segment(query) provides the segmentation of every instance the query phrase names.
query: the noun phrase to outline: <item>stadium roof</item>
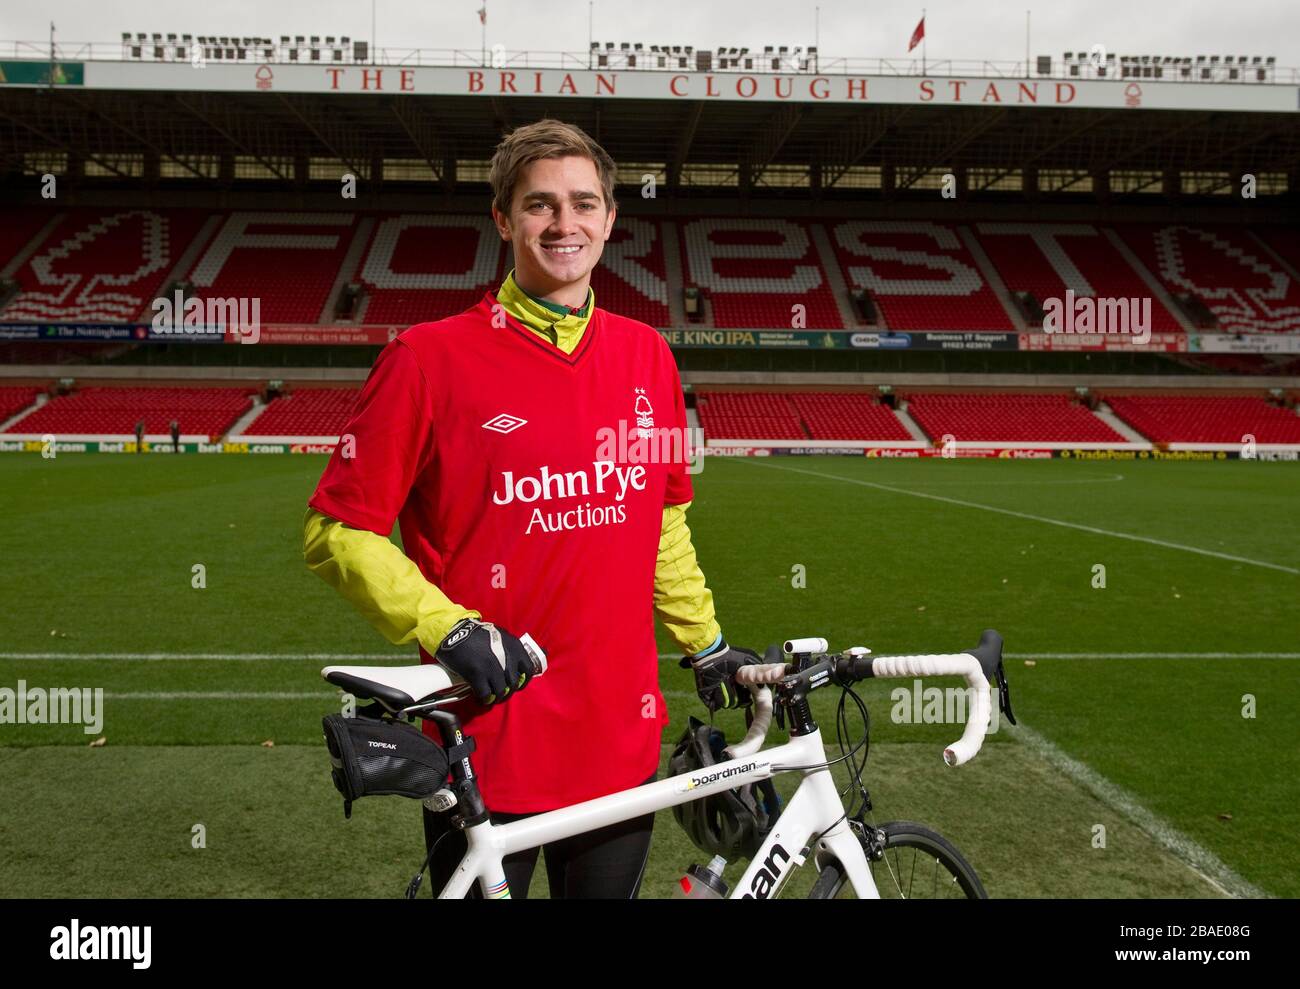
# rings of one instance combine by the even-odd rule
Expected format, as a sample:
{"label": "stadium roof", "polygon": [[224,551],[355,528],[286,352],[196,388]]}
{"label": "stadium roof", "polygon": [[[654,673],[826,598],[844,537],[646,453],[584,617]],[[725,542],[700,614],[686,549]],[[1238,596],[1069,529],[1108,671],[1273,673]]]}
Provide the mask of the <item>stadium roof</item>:
{"label": "stadium roof", "polygon": [[[15,84],[15,64],[49,73],[49,62],[0,62],[12,78],[0,88],[0,143],[7,172],[33,173],[52,155],[93,164],[96,174],[127,179],[152,174],[146,160],[160,162],[166,177],[232,178],[230,160],[254,164],[265,179],[305,177],[313,161],[341,163],[361,177],[369,176],[376,159],[425,164],[432,180],[482,182],[481,167],[506,129],[547,115],[564,119],[588,129],[631,174],[649,170],[672,185],[709,185],[683,176],[712,169],[719,185],[801,185],[828,190],[884,186],[904,190],[936,172],[963,171],[972,191],[997,187],[1007,175],[1024,171],[1069,173],[1052,187],[1070,187],[1070,175],[1130,172],[1133,188],[1160,184],[1161,172],[1206,173],[1206,192],[1239,181],[1241,174],[1287,173],[1294,192],[1300,167],[1300,125],[1296,86],[1271,83],[1166,82],[1070,79],[1065,64],[1053,63],[1043,79],[1002,78],[989,63],[982,75],[861,75],[826,73],[618,71],[447,66],[215,64],[198,73],[184,63],[129,63],[120,59],[82,63],[86,80],[98,65],[118,73],[89,85],[49,85]],[[747,77],[763,93],[785,78],[804,95],[822,79],[827,91],[873,86],[873,99],[740,99],[733,94]],[[513,95],[500,77],[512,71],[515,85],[533,84],[543,95]],[[1267,107],[1283,96],[1287,109],[1243,112],[1258,92]],[[388,73],[382,91],[357,91],[373,74]],[[691,98],[715,86],[733,98]],[[445,87],[439,77],[402,74],[456,73]],[[1171,101],[1191,103],[1187,109],[1152,108]],[[275,85],[258,84],[261,70],[271,71]],[[623,88],[614,99],[601,75]],[[863,182],[864,169],[886,175]],[[1061,103],[1062,85],[1077,96]]]}

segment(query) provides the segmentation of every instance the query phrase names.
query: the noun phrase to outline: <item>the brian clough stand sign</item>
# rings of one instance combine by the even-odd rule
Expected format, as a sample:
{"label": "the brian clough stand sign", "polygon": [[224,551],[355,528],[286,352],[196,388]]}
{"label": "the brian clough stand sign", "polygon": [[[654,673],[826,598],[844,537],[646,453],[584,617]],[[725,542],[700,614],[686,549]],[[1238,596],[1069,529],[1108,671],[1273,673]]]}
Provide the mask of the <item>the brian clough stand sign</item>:
{"label": "the brian clough stand sign", "polygon": [[121,89],[461,96],[493,98],[538,96],[595,99],[882,104],[1068,108],[1165,109],[1297,112],[1294,86],[1143,81],[1137,99],[1131,84],[1121,80],[1090,80],[851,75],[794,73],[697,72],[365,65],[209,64],[199,73],[185,63],[145,63],[94,61],[85,63],[85,88]]}

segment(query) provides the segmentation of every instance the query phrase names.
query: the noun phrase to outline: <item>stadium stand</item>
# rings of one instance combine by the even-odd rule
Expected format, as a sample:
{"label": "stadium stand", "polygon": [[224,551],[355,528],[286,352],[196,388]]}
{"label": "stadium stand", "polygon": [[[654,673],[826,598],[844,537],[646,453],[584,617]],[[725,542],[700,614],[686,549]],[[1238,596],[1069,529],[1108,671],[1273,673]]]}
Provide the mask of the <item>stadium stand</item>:
{"label": "stadium stand", "polygon": [[799,392],[785,393],[746,392],[704,392],[699,394],[697,408],[707,439],[808,439],[820,441],[886,441],[909,442],[915,440],[893,412],[872,395],[856,393]]}
{"label": "stadium stand", "polygon": [[907,411],[926,434],[936,441],[950,434],[957,442],[1024,443],[1125,443],[1125,438],[1067,394],[1003,393],[959,394],[947,393],[914,393],[907,396]]}
{"label": "stadium stand", "polygon": [[809,438],[802,426],[798,412],[783,394],[748,392],[702,392],[697,394],[697,410],[706,439],[788,439],[801,440]]}
{"label": "stadium stand", "polygon": [[1254,229],[1252,232],[1286,262],[1290,267],[1293,274],[1300,273],[1300,229],[1295,226],[1272,226]]}
{"label": "stadium stand", "polygon": [[0,422],[4,422],[32,404],[42,389],[31,386],[0,386]]}
{"label": "stadium stand", "polygon": [[911,331],[978,330],[1005,331],[1013,329],[1010,319],[953,226],[927,221],[846,221],[833,226],[830,237],[846,283],[852,291],[867,290],[882,312],[889,330]]}
{"label": "stadium stand", "polygon": [[21,290],[0,315],[6,321],[43,321],[134,322],[144,314],[166,278],[201,227],[206,215],[203,210],[111,210],[71,209],[14,275]]}
{"label": "stadium stand", "polygon": [[873,396],[857,393],[810,393],[788,393],[789,402],[799,414],[811,438],[818,440],[894,440],[905,442],[913,440],[912,436],[889,408],[883,405]]}
{"label": "stadium stand", "polygon": [[[973,226],[981,245],[1010,291],[1031,293],[1040,305],[1048,298],[1064,299],[1066,290],[1073,290],[1076,297],[1109,298],[1150,298],[1151,290],[1099,228],[1090,224],[1008,223],[989,222]],[[1179,322],[1158,299],[1151,298],[1151,331],[1157,332],[1182,332]]]}
{"label": "stadium stand", "polygon": [[259,300],[260,320],[264,323],[296,323],[312,325],[318,323],[351,240],[356,218],[352,213],[266,211],[231,213],[190,271],[188,278],[201,298],[246,298]]}
{"label": "stadium stand", "polygon": [[489,217],[418,214],[387,214],[378,218],[353,277],[367,293],[362,322],[374,325],[408,325],[441,318],[478,304],[485,291],[496,290],[502,277],[502,243]]}
{"label": "stadium stand", "polygon": [[599,307],[636,319],[656,327],[665,327],[673,325],[668,302],[669,282],[662,238],[663,226],[651,220],[620,216],[603,251],[600,263],[592,273],[592,286]]}
{"label": "stadium stand", "polygon": [[177,420],[183,434],[216,437],[226,432],[250,405],[248,389],[235,387],[133,387],[89,386],[75,392],[54,398],[12,424],[5,433],[53,433],[61,438],[111,436],[132,436],[137,422],[143,418],[147,435],[166,435],[172,418]]}
{"label": "stadium stand", "polygon": [[1216,317],[1222,332],[1294,332],[1300,329],[1300,285],[1268,255],[1244,228],[1223,226],[1135,225],[1117,227],[1126,242],[1154,275],[1174,294],[1188,293],[1201,301]]}
{"label": "stadium stand", "polygon": [[1247,434],[1261,444],[1300,444],[1300,418],[1294,410],[1270,404],[1262,398],[1246,396],[1226,397],[1175,396],[1140,394],[1105,395],[1107,403],[1120,418],[1153,441],[1163,443],[1206,443],[1240,445]]}
{"label": "stadium stand", "polygon": [[5,222],[0,225],[0,270],[6,267],[13,258],[35,237],[50,218],[50,210],[37,208],[6,207]]}
{"label": "stadium stand", "polygon": [[353,388],[301,388],[288,395],[275,398],[242,432],[247,435],[266,436],[339,436],[346,424],[360,390]]}
{"label": "stadium stand", "polygon": [[784,219],[713,218],[689,220],[681,225],[684,281],[704,289],[711,305],[713,326],[726,328],[791,329],[795,303],[805,306],[805,329],[841,329],[845,328],[807,226],[799,221]]}

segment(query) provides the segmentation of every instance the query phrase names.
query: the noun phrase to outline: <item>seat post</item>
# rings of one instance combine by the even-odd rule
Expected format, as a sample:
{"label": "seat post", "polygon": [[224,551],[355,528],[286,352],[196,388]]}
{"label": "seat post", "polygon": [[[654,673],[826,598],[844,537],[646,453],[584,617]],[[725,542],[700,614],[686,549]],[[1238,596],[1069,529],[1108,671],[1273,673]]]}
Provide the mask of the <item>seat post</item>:
{"label": "seat post", "polygon": [[[451,788],[457,799],[458,815],[462,827],[474,826],[488,820],[488,813],[480,793],[468,754],[450,764],[452,780]],[[422,716],[426,720],[430,720],[438,726],[445,751],[450,752],[461,746],[466,740],[458,717],[452,711],[436,710]]]}

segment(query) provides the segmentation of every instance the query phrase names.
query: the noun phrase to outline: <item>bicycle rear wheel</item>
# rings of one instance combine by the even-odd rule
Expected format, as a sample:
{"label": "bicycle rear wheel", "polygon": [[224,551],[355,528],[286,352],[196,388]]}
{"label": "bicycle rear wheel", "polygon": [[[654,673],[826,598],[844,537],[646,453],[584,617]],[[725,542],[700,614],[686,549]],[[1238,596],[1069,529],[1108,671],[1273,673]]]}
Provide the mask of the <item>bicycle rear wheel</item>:
{"label": "bicycle rear wheel", "polygon": [[[883,856],[877,861],[868,861],[882,899],[987,899],[987,895],[975,871],[953,844],[932,830],[913,822],[900,821],[886,823],[879,828],[885,833]],[[839,861],[832,861],[823,868],[808,898],[855,898],[855,893]]]}

